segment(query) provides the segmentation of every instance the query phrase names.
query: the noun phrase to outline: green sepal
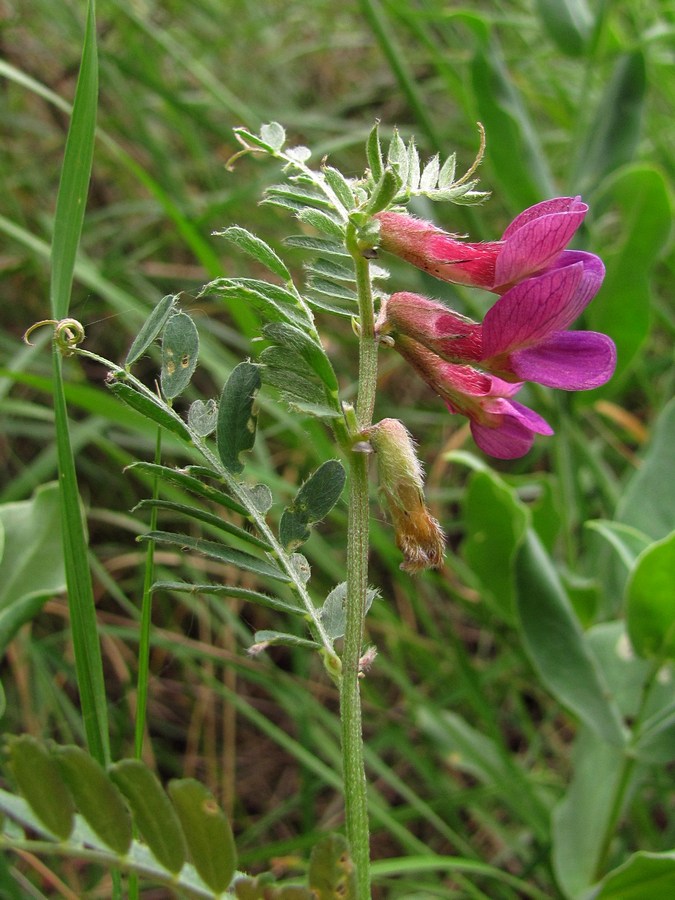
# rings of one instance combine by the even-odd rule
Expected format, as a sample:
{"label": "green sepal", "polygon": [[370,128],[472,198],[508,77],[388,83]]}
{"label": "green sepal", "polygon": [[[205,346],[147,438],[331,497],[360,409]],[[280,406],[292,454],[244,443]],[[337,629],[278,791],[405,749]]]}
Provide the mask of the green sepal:
{"label": "green sepal", "polygon": [[226,817],[208,790],[194,779],[172,780],[168,786],[168,792],[180,820],[192,861],[198,873],[205,883],[216,893],[224,892],[229,885],[236,869],[236,850],[230,825]]}
{"label": "green sepal", "polygon": [[125,855],[131,846],[132,836],[132,820],[128,809],[118,788],[114,785],[101,765],[88,753],[78,746],[59,746],[52,751],[57,761],[64,779],[74,799],[78,810],[97,835],[118,855]]}
{"label": "green sepal", "polygon": [[150,314],[130,347],[124,364],[127,369],[142,356],[155,340],[159,334],[174,308],[178,295],[165,295]]}
{"label": "green sepal", "polygon": [[185,862],[187,853],[185,840],[177,814],[154,773],[140,760],[127,759],[114,764],[109,769],[110,776],[127,800],[132,811],[135,823],[139,832],[155,857],[166,869],[175,874],[179,872]]}
{"label": "green sepal", "polygon": [[112,393],[119,399],[151,421],[189,443],[191,442],[191,436],[185,423],[176,412],[170,409],[158,399],[154,399],[150,394],[143,394],[124,381],[116,379],[109,382],[108,386]]}
{"label": "green sepal", "polygon": [[191,317],[182,311],[168,317],[164,330],[162,340],[160,383],[163,395],[170,400],[180,395],[188,386],[197,365],[199,346],[199,337],[197,329]]}
{"label": "green sepal", "polygon": [[61,840],[66,840],[72,832],[74,825],[74,805],[72,797],[67,788],[57,761],[40,741],[29,735],[8,738],[9,763],[15,779],[21,793],[39,819],[51,833]]}
{"label": "green sepal", "polygon": [[220,398],[217,428],[217,447],[220,458],[226,468],[234,474],[240,474],[245,467],[241,457],[243,453],[252,449],[255,440],[257,421],[257,416],[252,409],[261,384],[260,366],[245,361],[236,366],[225,385]]}

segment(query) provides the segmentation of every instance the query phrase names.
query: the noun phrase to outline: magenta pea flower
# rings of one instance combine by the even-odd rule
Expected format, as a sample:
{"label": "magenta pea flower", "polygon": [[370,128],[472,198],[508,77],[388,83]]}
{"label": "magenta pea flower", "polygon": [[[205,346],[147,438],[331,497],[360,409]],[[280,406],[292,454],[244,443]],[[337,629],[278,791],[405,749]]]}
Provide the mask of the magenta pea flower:
{"label": "magenta pea flower", "polygon": [[450,412],[464,415],[469,419],[472,434],[476,443],[485,453],[501,459],[510,459],[522,456],[531,448],[536,434],[549,435],[554,431],[541,416],[511,398],[523,385],[519,383],[509,383],[497,377],[485,374],[470,366],[449,363],[413,339],[403,336],[396,339],[396,349],[442,399]]}
{"label": "magenta pea flower", "polygon": [[375,215],[380,225],[380,243],[381,247],[442,280],[486,289],[498,293],[502,293],[521,280],[544,270],[558,258],[582,222],[589,207],[578,197],[561,197],[541,202],[520,213],[507,228],[499,241],[480,243],[465,242],[427,222],[402,213],[385,212]]}
{"label": "magenta pea flower", "polygon": [[604,278],[604,267],[598,256],[580,251],[564,251],[547,271],[516,284],[500,297],[487,313],[482,324],[475,323],[436,301],[406,292],[393,294],[383,305],[378,322],[379,334],[406,335],[422,344],[448,362],[475,365],[508,381],[532,381],[551,387],[569,390],[586,390],[603,384],[612,376],[616,363],[615,346],[608,336],[594,332],[565,330],[582,312],[597,292]]}

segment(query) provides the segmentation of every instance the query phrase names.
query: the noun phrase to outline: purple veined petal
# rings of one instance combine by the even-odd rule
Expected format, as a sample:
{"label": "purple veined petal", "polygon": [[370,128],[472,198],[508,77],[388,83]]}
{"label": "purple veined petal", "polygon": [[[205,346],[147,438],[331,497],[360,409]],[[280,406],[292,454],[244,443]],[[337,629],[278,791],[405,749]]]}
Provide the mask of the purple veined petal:
{"label": "purple veined petal", "polygon": [[493,427],[474,421],[470,422],[472,434],[478,446],[489,455],[502,459],[513,459],[525,455],[530,449],[534,441],[535,434],[550,435],[554,431],[541,416],[516,401],[504,401],[501,405],[503,410],[501,422]]}
{"label": "purple veined petal", "polygon": [[515,285],[498,300],[485,315],[482,332],[483,344],[483,354],[485,359],[531,345],[566,327],[570,323],[569,308],[582,284],[584,269],[582,261],[573,265],[554,269]]}
{"label": "purple veined petal", "polygon": [[544,270],[564,250],[583,220],[588,208],[582,201],[569,198],[557,198],[557,200],[547,201],[521,213],[511,224],[504,234],[505,244],[496,261],[495,274],[495,287],[514,283],[532,274]]}
{"label": "purple veined petal", "polygon": [[506,240],[527,223],[532,220],[538,219],[546,215],[564,212],[581,212],[585,215],[589,207],[581,199],[579,195],[575,197],[558,197],[543,201],[528,208],[515,217],[503,233],[502,240]]}
{"label": "purple veined petal", "polygon": [[612,340],[604,334],[585,331],[558,332],[536,346],[514,352],[510,359],[512,370],[518,378],[565,390],[586,390],[600,386],[610,379],[616,366],[616,349]]}

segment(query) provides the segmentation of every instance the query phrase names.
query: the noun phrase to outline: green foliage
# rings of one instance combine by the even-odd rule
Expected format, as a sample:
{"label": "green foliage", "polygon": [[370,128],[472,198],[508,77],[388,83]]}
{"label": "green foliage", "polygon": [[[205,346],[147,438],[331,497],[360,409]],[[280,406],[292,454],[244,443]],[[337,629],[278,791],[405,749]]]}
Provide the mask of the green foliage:
{"label": "green foliage", "polygon": [[0,653],[4,654],[8,644],[22,625],[31,620],[53,594],[62,592],[65,587],[58,485],[48,483],[36,491],[33,499],[0,505]]}
{"label": "green foliage", "polygon": [[218,410],[217,431],[217,445],[220,458],[227,470],[235,474],[239,474],[245,469],[241,454],[251,449],[255,441],[257,418],[253,408],[261,383],[259,367],[247,362],[242,362],[233,370],[221,394]]}
{"label": "green foliage", "polygon": [[[63,141],[82,41],[82,18],[38,0],[4,22],[3,165],[7,183],[0,202],[4,283],[0,402],[3,438],[3,513],[58,477],[50,405],[53,377],[39,349],[20,346],[19,335],[45,311],[51,238],[59,304],[87,324],[86,349],[123,362],[106,397],[98,359],[64,360],[65,391],[83,504],[72,490],[66,529],[73,536],[85,514],[89,536],[69,545],[68,560],[93,568],[97,615],[63,608],[55,510],[22,540],[53,589],[7,608],[4,728],[79,740],[107,731],[93,673],[73,666],[71,620],[80,661],[102,635],[111,737],[117,749],[129,740],[142,579],[128,536],[152,531],[174,536],[155,556],[147,729],[163,778],[198,772],[215,796],[236,797],[234,819],[241,860],[257,869],[272,857],[291,868],[318,840],[339,786],[337,702],[324,673],[301,646],[330,647],[344,627],[342,505],[337,505],[294,557],[280,545],[279,522],[303,478],[333,456],[344,409],[299,349],[263,330],[273,322],[289,326],[327,354],[343,400],[351,401],[356,281],[342,241],[347,227],[395,198],[454,232],[492,240],[525,205],[555,194],[582,195],[592,203],[578,246],[600,253],[608,267],[605,285],[582,326],[610,333],[619,347],[619,375],[603,388],[554,405],[546,391],[527,398],[552,418],[558,434],[521,463],[500,463],[470,476],[445,453],[465,440],[444,411],[383,352],[377,415],[400,415],[414,432],[428,469],[431,503],[453,547],[445,571],[408,581],[385,522],[371,520],[371,576],[384,596],[370,611],[369,636],[380,652],[363,683],[369,733],[367,756],[373,835],[377,889],[393,899],[436,896],[635,898],[672,895],[675,835],[666,815],[675,745],[671,664],[657,658],[668,644],[665,600],[636,617],[657,579],[666,575],[658,549],[672,531],[672,312],[670,300],[673,145],[672,25],[661,4],[595,4],[572,1],[462,8],[373,2],[301,4],[194,4],[175,15],[114,0],[101,11],[101,104],[95,145],[95,29],[92,17],[56,219],[52,215]],[[261,368],[258,430],[236,473],[222,465],[215,437],[217,398],[231,373],[250,353]],[[156,393],[163,330],[182,292],[198,298],[199,371],[171,409]],[[119,861],[80,812],[65,847],[77,865],[50,855],[48,864],[81,896],[109,889],[103,878]],[[487,130],[481,184],[495,199],[482,209],[432,203],[476,155],[476,119]],[[136,840],[127,861],[142,881],[205,897],[213,894],[188,862],[176,882]],[[585,721],[601,685],[629,733],[626,749],[608,745]],[[410,272],[392,272],[391,287],[433,293],[473,316],[484,300]],[[178,543],[183,533],[284,572],[286,581],[241,568]],[[3,849],[17,827],[51,841],[36,813],[5,791]],[[39,882],[25,857],[0,866],[0,893],[15,897]],[[293,886],[241,876],[237,896],[307,897],[308,887]],[[582,674],[555,648],[554,633],[593,666],[577,708],[572,704]],[[280,635],[270,659],[243,657],[252,635]],[[241,125],[242,155],[224,172],[233,125]],[[638,646],[656,657],[635,657],[622,622],[628,614]],[[164,444],[154,467],[150,441],[159,426]],[[91,153],[95,153],[90,206],[85,205]],[[530,573],[531,527],[541,540]],[[596,599],[582,614],[576,600],[583,591]],[[214,34],[228,34],[227,65]],[[258,206],[260,185],[274,183],[266,203]],[[528,624],[511,614],[523,599]],[[54,553],[39,543],[43,523]],[[359,149],[367,138],[367,176]],[[1,571],[17,557],[9,546]]]}

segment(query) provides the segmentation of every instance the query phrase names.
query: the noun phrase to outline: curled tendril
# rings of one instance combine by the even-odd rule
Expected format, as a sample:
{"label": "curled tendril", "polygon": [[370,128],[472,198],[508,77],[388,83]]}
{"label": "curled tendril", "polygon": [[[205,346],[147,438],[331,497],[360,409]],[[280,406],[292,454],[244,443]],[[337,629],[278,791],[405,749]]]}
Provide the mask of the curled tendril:
{"label": "curled tendril", "polygon": [[54,341],[63,356],[69,356],[74,354],[78,344],[84,340],[85,332],[83,325],[77,320],[73,318],[65,318],[60,320],[50,319],[42,320],[35,323],[27,329],[22,338],[26,344],[31,345],[30,336],[37,329],[46,325],[50,325],[54,327]]}

